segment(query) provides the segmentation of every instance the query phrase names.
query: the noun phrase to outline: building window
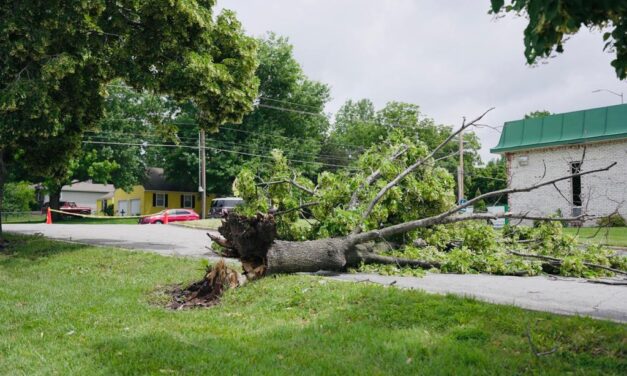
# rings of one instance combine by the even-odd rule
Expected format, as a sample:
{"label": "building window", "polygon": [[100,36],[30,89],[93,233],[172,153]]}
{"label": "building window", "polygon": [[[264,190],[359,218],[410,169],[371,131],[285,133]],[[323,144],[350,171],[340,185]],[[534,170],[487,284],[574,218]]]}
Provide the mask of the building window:
{"label": "building window", "polygon": [[185,194],[187,195],[183,195],[183,203],[182,207],[185,208],[194,208],[193,195],[189,195]]}
{"label": "building window", "polygon": [[161,193],[156,193],[155,196],[155,207],[165,207],[165,194]]}
{"label": "building window", "polygon": [[[573,206],[578,207],[582,206],[582,200],[581,195],[582,187],[581,180],[581,176],[575,176],[571,178],[571,182],[572,202]],[[577,174],[581,172],[581,162],[571,162],[571,174]]]}

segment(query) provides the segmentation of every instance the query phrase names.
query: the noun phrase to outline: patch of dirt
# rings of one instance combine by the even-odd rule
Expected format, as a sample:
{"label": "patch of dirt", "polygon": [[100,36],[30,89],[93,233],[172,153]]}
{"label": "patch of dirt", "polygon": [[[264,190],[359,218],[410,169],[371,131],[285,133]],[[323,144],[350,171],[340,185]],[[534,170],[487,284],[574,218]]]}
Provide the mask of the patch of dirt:
{"label": "patch of dirt", "polygon": [[166,307],[175,310],[190,308],[205,307],[210,307],[219,303],[221,297],[225,291],[231,288],[237,288],[240,284],[240,277],[238,272],[233,269],[228,267],[224,261],[221,260],[213,266],[208,266],[206,272],[205,277],[201,280],[193,283],[185,288],[177,286],[168,292],[172,298]]}

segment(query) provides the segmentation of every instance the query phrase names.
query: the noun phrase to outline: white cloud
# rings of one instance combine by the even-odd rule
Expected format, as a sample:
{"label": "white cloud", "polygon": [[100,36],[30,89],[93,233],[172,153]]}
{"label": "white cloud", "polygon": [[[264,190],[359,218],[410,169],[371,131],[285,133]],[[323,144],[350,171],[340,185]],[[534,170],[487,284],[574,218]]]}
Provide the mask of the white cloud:
{"label": "white cloud", "polygon": [[[612,55],[602,51],[603,44],[600,33],[583,30],[565,44],[565,53],[534,68],[525,65],[523,35],[526,19],[509,16],[496,21],[488,14],[489,0],[477,2],[462,1],[372,0],[224,0],[219,5],[236,11],[248,33],[258,36],[269,30],[290,38],[296,57],[309,77],[331,85],[333,99],[326,110],[334,112],[348,99],[371,98],[378,108],[393,100],[405,101],[420,105],[424,113],[441,123],[457,125],[463,116],[472,117],[491,107],[497,107],[485,120],[489,125],[500,126],[506,121],[518,119],[528,112],[545,109],[555,113],[620,103],[620,98],[607,93],[591,93],[593,89],[604,88],[620,92],[625,91],[625,83],[618,80],[610,63]],[[482,155],[485,160],[495,157],[488,150],[498,143],[499,133],[485,128],[477,131],[483,143]]]}

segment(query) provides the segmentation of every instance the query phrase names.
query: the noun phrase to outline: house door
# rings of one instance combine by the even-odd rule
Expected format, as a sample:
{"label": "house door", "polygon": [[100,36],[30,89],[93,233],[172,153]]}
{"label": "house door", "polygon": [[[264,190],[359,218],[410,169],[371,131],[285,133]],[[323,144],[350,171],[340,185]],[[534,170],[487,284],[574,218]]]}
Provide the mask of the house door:
{"label": "house door", "polygon": [[129,201],[127,200],[120,200],[118,203],[118,215],[121,216],[126,216],[130,215],[129,212]]}
{"label": "house door", "polygon": [[130,209],[131,207],[130,213],[132,214],[129,214],[135,216],[141,214],[140,204],[140,200],[139,199],[135,199],[130,201]]}

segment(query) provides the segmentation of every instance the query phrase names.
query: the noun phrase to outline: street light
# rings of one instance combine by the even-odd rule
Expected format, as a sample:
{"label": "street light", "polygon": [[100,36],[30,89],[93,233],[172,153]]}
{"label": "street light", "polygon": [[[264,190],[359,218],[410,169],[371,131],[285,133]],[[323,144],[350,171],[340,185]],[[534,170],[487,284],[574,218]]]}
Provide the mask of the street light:
{"label": "street light", "polygon": [[615,95],[620,97],[621,99],[621,104],[625,103],[624,102],[623,93],[619,93],[606,89],[597,89],[591,92],[594,93],[602,92],[603,91],[608,92]]}

